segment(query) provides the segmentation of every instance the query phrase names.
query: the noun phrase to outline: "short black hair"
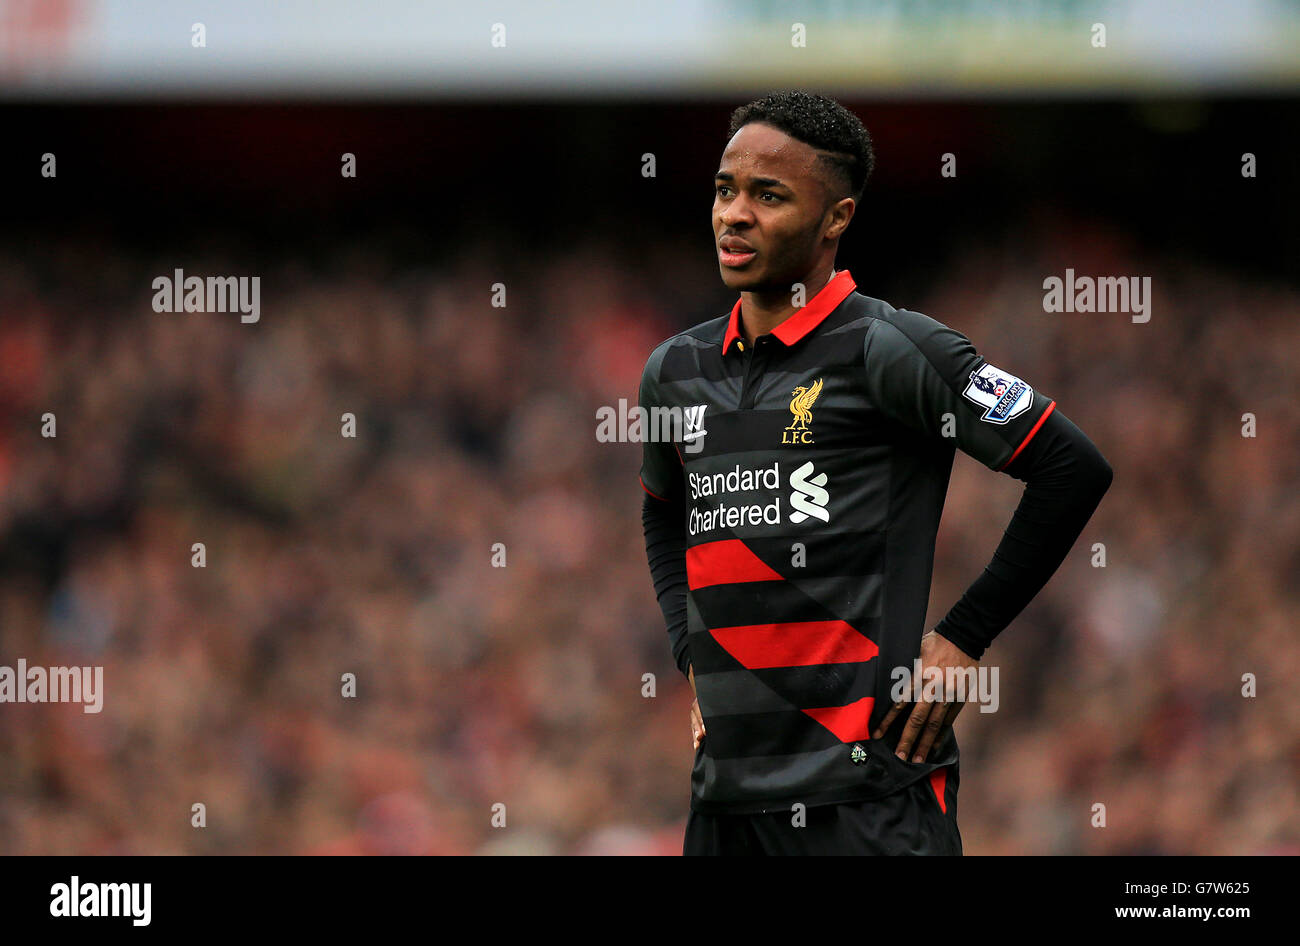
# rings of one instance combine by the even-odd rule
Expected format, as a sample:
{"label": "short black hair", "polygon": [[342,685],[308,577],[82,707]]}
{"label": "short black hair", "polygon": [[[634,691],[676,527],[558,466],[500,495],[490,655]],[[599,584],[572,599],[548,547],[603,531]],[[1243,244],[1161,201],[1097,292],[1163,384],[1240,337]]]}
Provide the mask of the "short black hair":
{"label": "short black hair", "polygon": [[744,125],[755,122],[767,124],[826,154],[818,155],[833,179],[832,192],[838,193],[837,200],[847,196],[859,202],[875,163],[875,158],[871,137],[859,118],[838,102],[823,95],[797,90],[779,90],[738,108],[731,115],[727,140],[733,137]]}

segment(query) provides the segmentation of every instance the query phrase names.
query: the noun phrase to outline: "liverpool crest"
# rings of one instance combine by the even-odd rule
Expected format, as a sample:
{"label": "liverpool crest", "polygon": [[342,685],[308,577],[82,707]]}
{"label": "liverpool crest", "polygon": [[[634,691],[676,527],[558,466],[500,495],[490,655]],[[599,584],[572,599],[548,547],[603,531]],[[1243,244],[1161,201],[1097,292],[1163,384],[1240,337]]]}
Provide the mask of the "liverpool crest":
{"label": "liverpool crest", "polygon": [[823,379],[819,379],[810,386],[798,386],[793,390],[790,408],[794,418],[791,424],[784,430],[782,444],[809,444],[813,443],[809,426],[812,421],[811,407],[822,391]]}

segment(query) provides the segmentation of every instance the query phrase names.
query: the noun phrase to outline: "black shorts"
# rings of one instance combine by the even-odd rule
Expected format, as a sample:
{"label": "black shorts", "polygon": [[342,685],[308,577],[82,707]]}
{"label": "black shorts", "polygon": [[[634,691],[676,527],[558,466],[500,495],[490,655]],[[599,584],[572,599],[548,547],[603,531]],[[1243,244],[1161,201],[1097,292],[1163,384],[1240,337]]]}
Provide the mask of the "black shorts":
{"label": "black shorts", "polygon": [[958,763],[945,767],[891,795],[873,801],[832,804],[760,814],[704,814],[691,810],[687,821],[683,855],[962,855],[962,846],[957,824],[956,798],[959,781]]}

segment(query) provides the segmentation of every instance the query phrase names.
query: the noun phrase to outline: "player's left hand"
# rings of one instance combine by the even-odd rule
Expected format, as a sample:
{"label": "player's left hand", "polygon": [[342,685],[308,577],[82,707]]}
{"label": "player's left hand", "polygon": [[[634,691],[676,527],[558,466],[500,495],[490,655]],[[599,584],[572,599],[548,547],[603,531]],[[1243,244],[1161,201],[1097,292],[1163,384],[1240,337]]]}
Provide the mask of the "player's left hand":
{"label": "player's left hand", "polygon": [[[908,753],[912,752],[912,763],[925,762],[938,734],[945,724],[953,722],[966,703],[956,700],[954,693],[944,692],[945,699],[940,701],[926,701],[924,697],[916,702],[899,739],[895,754],[904,761],[908,761]],[[920,651],[922,689],[935,672],[943,673],[946,680],[948,668],[978,668],[979,661],[971,657],[946,638],[931,630],[922,637]],[[898,715],[911,702],[903,699],[892,706],[873,734],[873,738],[880,739]]]}

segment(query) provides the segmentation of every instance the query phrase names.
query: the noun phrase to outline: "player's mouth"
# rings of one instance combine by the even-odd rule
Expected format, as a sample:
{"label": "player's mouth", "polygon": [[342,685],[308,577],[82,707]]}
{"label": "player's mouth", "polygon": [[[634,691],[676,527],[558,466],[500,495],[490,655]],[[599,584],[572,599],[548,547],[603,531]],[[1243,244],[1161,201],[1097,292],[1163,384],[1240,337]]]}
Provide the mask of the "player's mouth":
{"label": "player's mouth", "polygon": [[757,254],[755,249],[740,240],[724,240],[719,243],[719,259],[722,265],[730,267],[738,267],[749,263]]}

